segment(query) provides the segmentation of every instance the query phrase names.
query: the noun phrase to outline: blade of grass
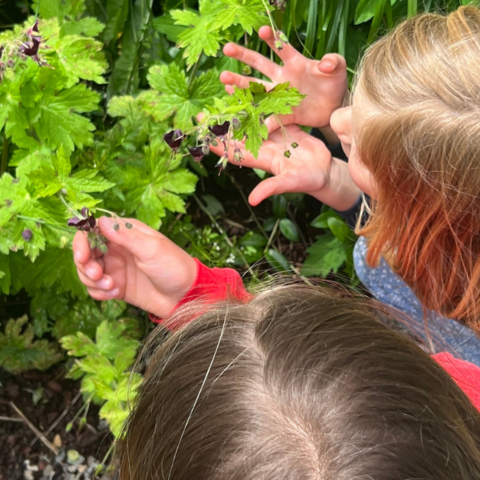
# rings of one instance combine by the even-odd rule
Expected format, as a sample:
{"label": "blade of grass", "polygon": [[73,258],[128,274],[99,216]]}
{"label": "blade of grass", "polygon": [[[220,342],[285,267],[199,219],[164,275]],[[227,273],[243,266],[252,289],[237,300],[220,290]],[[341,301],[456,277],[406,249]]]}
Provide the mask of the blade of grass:
{"label": "blade of grass", "polygon": [[313,51],[314,43],[316,38],[317,20],[318,4],[318,0],[310,0],[309,5],[307,24],[306,37],[304,49],[304,54],[307,53],[311,56],[313,55]]}
{"label": "blade of grass", "polygon": [[[345,5],[345,0],[339,0],[333,21],[331,27],[328,39],[326,48],[326,52],[330,52],[337,37],[339,28],[339,24],[342,17],[343,12]],[[333,6],[333,1],[332,4]]]}
{"label": "blade of grass", "polygon": [[345,4],[343,10],[340,23],[338,35],[338,53],[345,57],[347,31],[349,16],[350,0],[345,0]]}
{"label": "blade of grass", "polygon": [[367,42],[370,43],[374,40],[378,32],[384,13],[386,1],[391,2],[389,0],[388,0],[378,3],[377,9],[374,16],[372,20],[371,26]]}
{"label": "blade of grass", "polygon": [[407,15],[408,18],[410,18],[416,15],[417,15],[418,9],[418,0],[408,0]]}

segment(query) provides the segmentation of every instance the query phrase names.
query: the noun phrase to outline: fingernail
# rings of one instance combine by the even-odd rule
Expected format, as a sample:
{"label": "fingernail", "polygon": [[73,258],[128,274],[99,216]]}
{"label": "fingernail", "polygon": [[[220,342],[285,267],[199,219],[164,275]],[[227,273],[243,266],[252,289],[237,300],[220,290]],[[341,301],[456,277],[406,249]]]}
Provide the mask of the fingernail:
{"label": "fingernail", "polygon": [[333,69],[334,67],[334,63],[329,60],[325,60],[321,62],[322,66],[328,69]]}
{"label": "fingernail", "polygon": [[115,297],[118,296],[120,292],[119,289],[120,288],[116,288],[110,291],[106,292],[106,296],[107,295],[111,297]]}
{"label": "fingernail", "polygon": [[102,279],[97,282],[96,283],[97,286],[102,289],[109,290],[111,285],[111,281],[107,279]]}
{"label": "fingernail", "polygon": [[74,252],[75,259],[78,261],[80,261],[82,256],[81,252],[77,250],[77,251]]}
{"label": "fingernail", "polygon": [[99,223],[102,229],[114,230],[114,225],[118,223],[111,218],[107,217],[102,217],[99,219]]}
{"label": "fingernail", "polygon": [[95,273],[95,269],[91,268],[86,268],[85,273],[90,279],[94,280]]}

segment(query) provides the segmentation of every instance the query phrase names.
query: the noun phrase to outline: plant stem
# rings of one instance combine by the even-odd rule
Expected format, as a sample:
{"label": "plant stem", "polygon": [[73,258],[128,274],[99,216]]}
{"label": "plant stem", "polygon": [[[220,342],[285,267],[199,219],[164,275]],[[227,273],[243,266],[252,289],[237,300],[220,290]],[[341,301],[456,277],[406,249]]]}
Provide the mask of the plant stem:
{"label": "plant stem", "polygon": [[194,65],[189,78],[187,89],[189,90],[195,78],[196,73],[198,69],[200,61],[200,58]]}
{"label": "plant stem", "polygon": [[29,221],[31,221],[59,230],[67,232],[71,234],[73,234],[73,230],[60,226],[46,222],[42,220],[33,218],[26,216],[21,215],[17,215],[17,218]]}
{"label": "plant stem", "polygon": [[227,173],[227,174],[239,192],[250,213],[258,228],[264,237],[268,240],[268,236],[261,224],[253,209],[249,203],[240,185],[236,182],[234,177],[231,174]]}
{"label": "plant stem", "polygon": [[281,219],[277,219],[271,234],[269,238],[266,246],[264,250],[264,253],[268,253],[267,252],[273,240],[279,226],[280,220]]}
{"label": "plant stem", "polygon": [[245,257],[242,251],[236,247],[234,245],[226,233],[211,214],[201,202],[198,197],[194,194],[193,196],[199,207],[209,218],[214,225],[218,231],[224,238],[228,246],[233,249],[239,254],[243,261],[245,266],[254,279],[257,279],[257,275],[252,269]]}
{"label": "plant stem", "polygon": [[71,212],[78,218],[82,218],[82,215],[76,210],[69,205],[61,193],[58,193],[58,196],[67,209]]}
{"label": "plant stem", "polygon": [[5,135],[4,140],[2,153],[2,157],[0,171],[0,177],[2,174],[6,172],[8,163],[8,156],[9,140]]}

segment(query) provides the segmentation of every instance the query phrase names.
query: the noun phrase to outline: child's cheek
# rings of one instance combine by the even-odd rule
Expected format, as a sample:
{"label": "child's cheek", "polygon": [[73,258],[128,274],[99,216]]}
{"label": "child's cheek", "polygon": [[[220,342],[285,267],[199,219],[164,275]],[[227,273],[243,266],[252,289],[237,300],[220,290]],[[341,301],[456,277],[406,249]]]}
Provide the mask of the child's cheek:
{"label": "child's cheek", "polygon": [[356,150],[354,145],[352,145],[349,157],[348,165],[350,174],[355,184],[365,193],[372,198],[376,198],[376,187],[375,182],[371,173],[361,162],[358,157],[358,154]]}

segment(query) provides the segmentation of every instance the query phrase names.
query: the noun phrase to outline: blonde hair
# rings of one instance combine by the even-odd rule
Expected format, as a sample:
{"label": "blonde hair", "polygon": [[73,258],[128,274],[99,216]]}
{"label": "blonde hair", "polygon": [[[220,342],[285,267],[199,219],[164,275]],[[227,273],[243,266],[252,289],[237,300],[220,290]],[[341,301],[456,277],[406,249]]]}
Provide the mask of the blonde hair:
{"label": "blonde hair", "polygon": [[462,7],[447,16],[424,14],[404,22],[368,49],[360,67],[359,87],[378,112],[361,130],[358,140],[359,159],[373,175],[378,193],[372,205],[372,215],[366,226],[358,231],[369,239],[368,264],[377,265],[382,255],[386,257],[400,276],[413,288],[423,305],[448,317],[464,321],[479,332],[480,290],[480,10],[472,7]]}

